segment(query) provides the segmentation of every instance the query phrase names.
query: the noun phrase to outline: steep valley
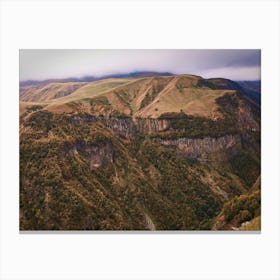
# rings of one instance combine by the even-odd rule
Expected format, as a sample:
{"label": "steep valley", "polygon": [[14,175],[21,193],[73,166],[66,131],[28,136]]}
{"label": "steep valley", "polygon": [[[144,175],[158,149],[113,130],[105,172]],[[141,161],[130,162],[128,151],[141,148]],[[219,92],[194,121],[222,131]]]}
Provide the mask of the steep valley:
{"label": "steep valley", "polygon": [[56,85],[25,85],[20,94],[20,230],[236,230],[257,230],[261,227],[249,227],[250,223],[260,219],[260,133],[261,127],[260,108],[245,98],[242,87],[232,81],[224,79],[204,79],[198,76],[188,75],[109,79],[92,82],[63,83]]}

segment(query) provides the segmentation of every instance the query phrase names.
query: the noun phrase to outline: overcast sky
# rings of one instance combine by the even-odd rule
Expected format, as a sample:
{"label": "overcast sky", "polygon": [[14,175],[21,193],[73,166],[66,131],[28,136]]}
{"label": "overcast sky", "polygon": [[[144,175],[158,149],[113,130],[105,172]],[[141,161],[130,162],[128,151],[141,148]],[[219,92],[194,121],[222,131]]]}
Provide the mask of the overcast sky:
{"label": "overcast sky", "polygon": [[159,71],[163,72],[167,71],[176,74],[195,74],[206,78],[219,77],[228,78],[234,80],[256,80],[260,79],[260,50],[163,50],[148,49],[144,50],[20,50],[20,81],[32,79],[39,80],[54,78],[81,77],[86,75],[93,76],[100,76],[109,74],[133,72],[136,71]]}

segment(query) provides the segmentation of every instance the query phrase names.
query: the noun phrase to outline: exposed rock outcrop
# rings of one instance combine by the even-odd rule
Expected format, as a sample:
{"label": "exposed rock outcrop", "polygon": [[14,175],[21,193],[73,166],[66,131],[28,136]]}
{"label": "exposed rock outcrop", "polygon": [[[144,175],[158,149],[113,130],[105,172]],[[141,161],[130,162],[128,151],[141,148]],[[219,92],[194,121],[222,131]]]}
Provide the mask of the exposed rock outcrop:
{"label": "exposed rock outcrop", "polygon": [[116,134],[126,138],[131,138],[135,136],[136,132],[136,128],[131,118],[108,118],[102,120],[102,123],[111,129]]}
{"label": "exposed rock outcrop", "polygon": [[85,152],[88,154],[90,169],[93,170],[98,168],[107,166],[112,163],[113,163],[113,147],[111,144],[107,143],[105,145],[101,146],[93,146],[86,148]]}
{"label": "exposed rock outcrop", "polygon": [[136,132],[136,128],[134,123],[133,122],[132,118],[127,117],[127,118],[106,117],[102,116],[97,116],[99,117],[89,115],[87,116],[75,116],[71,118],[71,122],[74,124],[79,125],[83,125],[87,123],[97,122],[101,122],[104,125],[109,128],[116,134],[123,137],[127,138],[131,138],[135,136]]}
{"label": "exposed rock outcrop", "polygon": [[[152,135],[154,140],[165,146],[173,148],[178,155],[191,159],[197,159],[203,162],[226,162],[231,158],[239,154],[246,139],[250,136],[250,132],[254,133],[260,131],[260,125],[257,119],[258,116],[251,105],[236,94],[237,95],[226,95],[216,100],[225,116],[222,119],[214,120],[185,115],[179,116],[172,117],[172,116],[156,118],[141,118],[106,116],[101,115],[97,116],[89,115],[76,115],[71,118],[71,122],[77,125],[83,125],[87,123],[99,122],[111,130],[115,134],[127,139],[135,137],[137,133],[148,135]],[[91,147],[91,153],[95,155],[91,157],[91,168],[100,167],[111,161],[110,155],[112,153],[107,146],[102,150],[97,150]],[[109,158],[102,159],[101,153],[109,153]],[[229,125],[231,129],[228,130]]]}
{"label": "exposed rock outcrop", "polygon": [[233,156],[239,153],[241,149],[241,137],[238,135],[228,135],[221,137],[217,138],[213,138],[207,137],[200,139],[182,138],[173,140],[173,139],[168,140],[164,139],[160,139],[158,140],[160,144],[170,147],[173,147],[179,155],[192,159],[198,159],[202,161],[206,161],[210,160],[207,155],[215,154],[219,153],[220,157],[218,158],[222,161],[224,157],[221,153],[226,153],[227,156]]}
{"label": "exposed rock outcrop", "polygon": [[87,159],[91,170],[93,170],[101,167],[105,167],[112,163],[113,163],[113,147],[112,143],[109,142],[93,144],[94,145],[85,144],[84,142],[78,141],[72,147],[68,147],[66,150],[67,154],[68,152],[72,152],[75,154],[80,154],[85,158]]}
{"label": "exposed rock outcrop", "polygon": [[145,118],[139,118],[135,120],[137,127],[137,128],[140,133],[147,134],[156,133],[168,130],[170,127],[170,121],[166,119]]}
{"label": "exposed rock outcrop", "polygon": [[76,115],[71,118],[71,122],[76,125],[84,125],[87,123],[100,122],[110,129],[116,134],[126,138],[130,138],[134,137],[137,131],[144,134],[149,134],[156,133],[168,130],[170,127],[170,121],[167,119],[143,118],[138,118],[134,120],[130,117],[126,117],[116,118],[118,117],[90,116],[92,115],[82,116]]}

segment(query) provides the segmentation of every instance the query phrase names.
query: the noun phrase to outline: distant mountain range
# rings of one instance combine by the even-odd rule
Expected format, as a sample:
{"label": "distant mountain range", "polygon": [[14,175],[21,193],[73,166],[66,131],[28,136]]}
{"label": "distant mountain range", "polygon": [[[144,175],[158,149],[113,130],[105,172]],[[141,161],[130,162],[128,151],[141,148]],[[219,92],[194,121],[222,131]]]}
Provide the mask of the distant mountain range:
{"label": "distant mountain range", "polygon": [[105,75],[97,77],[95,76],[84,76],[79,78],[75,77],[66,78],[62,79],[56,79],[36,80],[30,80],[22,81],[20,82],[20,86],[36,85],[43,85],[51,83],[57,83],[78,82],[90,82],[111,78],[134,78],[139,77],[160,76],[171,76],[175,74],[168,72],[163,72],[143,71],[136,71],[138,72],[133,72],[117,74]]}
{"label": "distant mountain range", "polygon": [[261,81],[259,80],[255,81],[237,81],[237,82],[243,89],[246,95],[253,101],[259,105],[261,104]]}

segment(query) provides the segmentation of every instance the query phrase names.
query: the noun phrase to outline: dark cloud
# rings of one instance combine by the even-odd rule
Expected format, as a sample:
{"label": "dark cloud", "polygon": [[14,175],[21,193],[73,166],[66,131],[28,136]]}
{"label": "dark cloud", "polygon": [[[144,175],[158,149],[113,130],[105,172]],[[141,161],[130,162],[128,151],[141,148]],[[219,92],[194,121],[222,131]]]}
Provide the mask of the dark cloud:
{"label": "dark cloud", "polygon": [[232,79],[246,80],[260,79],[260,50],[247,50],[219,49],[208,50],[201,49],[191,50],[175,49],[171,50],[165,49],[156,50],[152,49],[144,50],[20,50],[20,80],[33,79],[63,78],[68,77],[88,75],[100,76],[108,74],[129,72],[142,70],[153,71],[167,71],[179,74],[195,74],[205,76],[217,75]]}

